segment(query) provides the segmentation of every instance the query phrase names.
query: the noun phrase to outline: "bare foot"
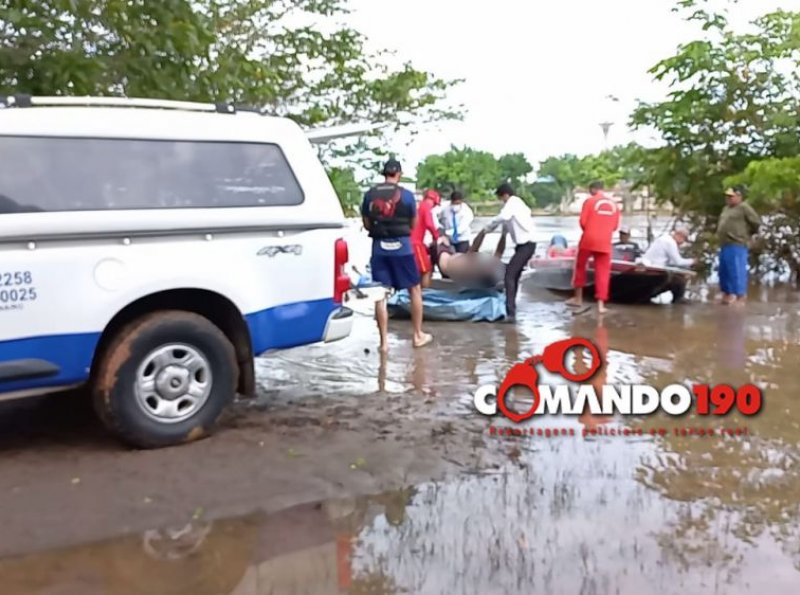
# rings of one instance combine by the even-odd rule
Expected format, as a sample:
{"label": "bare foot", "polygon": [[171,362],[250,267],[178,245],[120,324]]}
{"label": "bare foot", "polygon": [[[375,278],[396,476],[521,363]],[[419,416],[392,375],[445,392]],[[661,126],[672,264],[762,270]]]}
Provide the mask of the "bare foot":
{"label": "bare foot", "polygon": [[582,307],[582,300],[578,300],[574,298],[571,298],[565,301],[565,305],[569,307],[574,307],[578,308]]}
{"label": "bare foot", "polygon": [[388,354],[389,350],[388,344],[382,344],[381,346],[380,344],[379,350],[380,354],[384,355]]}
{"label": "bare foot", "polygon": [[726,295],[722,300],[721,304],[726,305],[730,305],[736,302],[737,301],[735,296],[730,295]]}
{"label": "bare foot", "polygon": [[745,306],[746,304],[746,298],[739,298],[731,301],[730,304],[731,305],[735,307],[741,308]]}
{"label": "bare foot", "polygon": [[424,346],[430,343],[433,339],[432,335],[424,333],[422,335],[414,339],[413,344],[415,348],[419,348]]}
{"label": "bare foot", "polygon": [[603,305],[602,304],[598,304],[597,309],[598,314],[601,315],[608,313],[609,310]]}

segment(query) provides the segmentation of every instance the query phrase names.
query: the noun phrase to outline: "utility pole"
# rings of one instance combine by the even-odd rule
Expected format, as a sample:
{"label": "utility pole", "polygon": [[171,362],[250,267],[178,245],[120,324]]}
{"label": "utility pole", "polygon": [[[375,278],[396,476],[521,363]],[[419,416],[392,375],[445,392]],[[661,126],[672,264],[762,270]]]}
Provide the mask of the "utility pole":
{"label": "utility pole", "polygon": [[613,125],[614,124],[611,122],[606,121],[599,124],[602,130],[604,138],[604,150],[608,150],[608,138],[610,130]]}
{"label": "utility pole", "polygon": [[650,189],[649,183],[645,188],[645,196],[647,227],[647,235],[648,247],[653,241],[653,234],[650,207],[651,200]]}
{"label": "utility pole", "polygon": [[604,120],[600,124],[601,129],[604,137],[604,150],[609,150],[608,139],[610,130],[614,123],[612,120],[617,118],[617,109],[615,104],[619,103],[619,98],[612,94],[607,94],[604,99],[604,105],[603,110],[605,113],[603,116]]}

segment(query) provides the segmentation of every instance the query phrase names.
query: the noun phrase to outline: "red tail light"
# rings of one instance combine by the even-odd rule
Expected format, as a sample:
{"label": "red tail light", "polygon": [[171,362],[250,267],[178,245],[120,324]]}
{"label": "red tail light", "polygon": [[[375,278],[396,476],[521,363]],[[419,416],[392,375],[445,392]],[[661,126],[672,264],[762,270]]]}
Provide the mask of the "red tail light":
{"label": "red tail light", "polygon": [[345,269],[349,259],[349,253],[347,244],[344,239],[340,238],[335,241],[334,283],[334,303],[342,304],[345,293],[351,289],[351,280]]}

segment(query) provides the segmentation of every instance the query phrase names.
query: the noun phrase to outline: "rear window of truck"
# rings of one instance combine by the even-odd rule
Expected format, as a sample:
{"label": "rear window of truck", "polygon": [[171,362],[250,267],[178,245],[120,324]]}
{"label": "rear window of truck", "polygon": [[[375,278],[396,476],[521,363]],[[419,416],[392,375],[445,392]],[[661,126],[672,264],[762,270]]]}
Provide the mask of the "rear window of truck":
{"label": "rear window of truck", "polygon": [[48,212],[194,208],[285,206],[300,205],[304,200],[303,191],[281,149],[276,144],[122,139],[30,137],[0,136],[0,213],[41,211]]}

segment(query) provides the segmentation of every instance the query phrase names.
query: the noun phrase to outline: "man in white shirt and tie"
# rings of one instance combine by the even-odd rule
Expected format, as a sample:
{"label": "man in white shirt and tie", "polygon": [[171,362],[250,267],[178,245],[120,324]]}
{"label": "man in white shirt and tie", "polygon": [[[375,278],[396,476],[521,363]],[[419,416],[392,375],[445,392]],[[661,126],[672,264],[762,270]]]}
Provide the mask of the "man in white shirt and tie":
{"label": "man in white shirt and tie", "polygon": [[531,210],[523,200],[514,194],[513,187],[507,183],[503,183],[497,188],[496,195],[504,204],[499,214],[490,221],[484,228],[482,233],[488,233],[502,224],[507,234],[515,245],[514,253],[505,270],[506,316],[506,322],[512,323],[516,322],[516,300],[521,274],[534,254],[536,245],[533,239],[534,224]]}
{"label": "man in white shirt and tie", "polygon": [[[642,263],[647,266],[666,267],[690,267],[694,265],[694,259],[682,258],[678,247],[688,241],[689,231],[685,227],[679,226],[670,234],[665,234],[653,241],[642,257]],[[671,282],[668,289],[672,294],[674,303],[683,303],[687,279],[677,274]]]}
{"label": "man in white shirt and tie", "polygon": [[458,253],[468,253],[473,237],[471,227],[474,220],[474,214],[471,208],[464,201],[464,196],[460,191],[455,191],[451,193],[449,205],[442,210],[440,217],[446,233],[450,240],[451,245],[453,245]]}

